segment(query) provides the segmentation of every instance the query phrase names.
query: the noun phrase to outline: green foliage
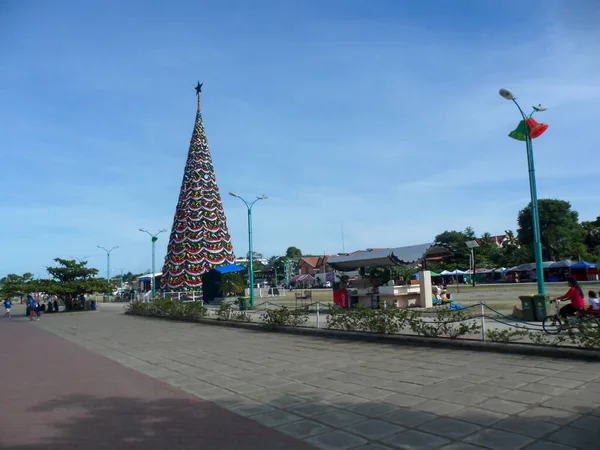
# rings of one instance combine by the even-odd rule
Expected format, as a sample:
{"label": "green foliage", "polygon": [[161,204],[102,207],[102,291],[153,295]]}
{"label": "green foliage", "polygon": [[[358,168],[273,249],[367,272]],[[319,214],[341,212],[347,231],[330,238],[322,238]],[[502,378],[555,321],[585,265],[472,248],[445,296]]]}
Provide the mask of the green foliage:
{"label": "green foliage", "polygon": [[487,329],[486,332],[486,338],[491,341],[494,342],[508,343],[512,341],[522,340],[524,336],[528,336],[529,334],[528,330],[514,329],[516,330],[508,329],[501,329],[503,330],[495,329]]}
{"label": "green foliage", "polygon": [[291,246],[287,248],[285,255],[286,258],[291,259],[299,258],[302,256],[302,252],[299,248],[292,246]]}
{"label": "green foliage", "polygon": [[328,328],[350,331],[361,331],[386,334],[396,334],[408,330],[421,336],[434,337],[446,336],[451,338],[455,338],[479,331],[481,327],[473,321],[474,317],[468,313],[460,310],[456,311],[439,310],[431,317],[427,317],[417,311],[412,311],[392,306],[379,310],[361,306],[348,310],[342,310],[338,308],[331,309],[327,321]]}
{"label": "green foliage", "polygon": [[127,305],[126,310],[132,314],[144,316],[157,316],[173,318],[205,318],[207,315],[207,309],[199,302],[180,302],[172,300],[159,300],[151,303],[137,302],[132,302]]}
{"label": "green foliage", "polygon": [[48,267],[47,269],[53,279],[39,280],[40,285],[39,289],[45,293],[59,297],[63,302],[67,311],[71,311],[79,296],[102,292],[106,292],[109,286],[105,280],[95,278],[99,270],[92,268],[88,268],[86,261],[78,262],[74,260],[68,260],[57,258],[53,260],[58,264],[56,267]]}
{"label": "green foliage", "polygon": [[217,311],[217,320],[227,321],[250,322],[252,321],[252,317],[248,314],[243,311],[237,311],[231,303],[222,303]]}
{"label": "green foliage", "polygon": [[243,276],[238,272],[221,274],[220,282],[218,282],[218,286],[219,292],[222,297],[237,296],[244,294],[245,284],[246,284]]}
{"label": "green foliage", "polygon": [[22,274],[24,275],[8,274],[2,281],[2,286],[0,290],[0,295],[4,298],[11,298],[18,297],[22,299],[26,294],[36,291],[39,287],[39,281],[33,279],[33,274],[29,273]]}
{"label": "green foliage", "polygon": [[470,263],[470,251],[466,245],[467,241],[475,239],[475,234],[472,228],[468,227],[463,231],[446,231],[440,234],[435,237],[435,242],[442,243],[448,245],[453,252],[453,255],[445,260],[446,263],[453,264],[457,267],[459,267],[464,270]]}
{"label": "green foliage", "polygon": [[265,325],[270,326],[302,326],[308,321],[308,311],[303,308],[291,310],[285,306],[280,308],[267,310],[261,317]]}
{"label": "green foliage", "polygon": [[[540,235],[544,260],[548,260],[579,259],[587,250],[585,245],[586,231],[578,222],[578,212],[571,210],[570,202],[554,199],[540,199],[538,203],[540,227]],[[518,213],[518,235],[519,241],[530,249],[529,260],[533,260],[533,231],[531,205],[530,204]]]}

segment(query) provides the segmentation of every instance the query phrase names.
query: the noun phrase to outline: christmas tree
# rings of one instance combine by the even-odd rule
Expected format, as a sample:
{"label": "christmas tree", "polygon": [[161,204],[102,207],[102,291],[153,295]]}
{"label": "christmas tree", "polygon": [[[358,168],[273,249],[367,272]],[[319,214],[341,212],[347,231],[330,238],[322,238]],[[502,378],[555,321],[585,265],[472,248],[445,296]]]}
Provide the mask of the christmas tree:
{"label": "christmas tree", "polygon": [[195,125],[191,140],[180,193],[171,232],[161,280],[162,287],[168,290],[197,290],[202,286],[201,275],[217,267],[234,263],[235,259],[214,171],[210,152],[203,124],[200,105],[202,84],[198,83],[196,89],[198,104]]}

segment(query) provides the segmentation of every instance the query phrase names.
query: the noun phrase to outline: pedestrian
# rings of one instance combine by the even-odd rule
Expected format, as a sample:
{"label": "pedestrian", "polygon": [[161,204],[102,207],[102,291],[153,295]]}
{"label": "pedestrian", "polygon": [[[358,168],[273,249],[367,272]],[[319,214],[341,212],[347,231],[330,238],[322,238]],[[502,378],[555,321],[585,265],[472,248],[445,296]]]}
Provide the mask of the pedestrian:
{"label": "pedestrian", "polygon": [[4,301],[5,314],[4,317],[10,319],[12,319],[11,312],[12,305],[12,301],[10,298],[6,298]]}
{"label": "pedestrian", "polygon": [[59,312],[59,307],[57,299],[55,298],[53,302],[54,310],[54,312]]}
{"label": "pedestrian", "polygon": [[36,320],[39,321],[39,318],[36,311],[36,302],[32,295],[28,293],[27,298],[27,303],[30,317],[30,321]]}

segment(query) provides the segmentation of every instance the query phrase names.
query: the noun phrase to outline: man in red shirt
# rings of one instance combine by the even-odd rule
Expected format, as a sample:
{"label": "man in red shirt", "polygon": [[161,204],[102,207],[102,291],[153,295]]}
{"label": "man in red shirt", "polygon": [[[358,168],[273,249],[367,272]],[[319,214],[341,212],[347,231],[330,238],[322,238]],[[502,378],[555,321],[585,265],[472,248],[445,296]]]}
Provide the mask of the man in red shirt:
{"label": "man in red shirt", "polygon": [[555,300],[565,300],[569,299],[571,302],[570,304],[566,305],[560,309],[560,314],[562,317],[573,316],[578,311],[583,311],[585,308],[585,302],[583,292],[577,280],[570,276],[567,280],[569,287],[569,289],[565,295],[556,298]]}

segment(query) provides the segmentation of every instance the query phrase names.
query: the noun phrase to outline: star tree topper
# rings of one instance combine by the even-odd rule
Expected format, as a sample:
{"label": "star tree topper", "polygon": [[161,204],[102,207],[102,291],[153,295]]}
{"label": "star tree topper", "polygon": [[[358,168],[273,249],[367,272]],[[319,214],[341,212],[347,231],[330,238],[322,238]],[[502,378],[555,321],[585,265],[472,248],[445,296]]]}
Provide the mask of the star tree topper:
{"label": "star tree topper", "polygon": [[196,93],[198,100],[198,110],[200,110],[200,101],[202,89],[203,83],[201,83],[198,81],[196,88],[195,86]]}

